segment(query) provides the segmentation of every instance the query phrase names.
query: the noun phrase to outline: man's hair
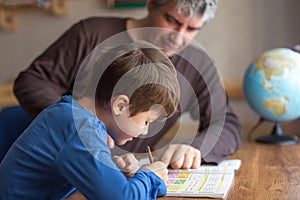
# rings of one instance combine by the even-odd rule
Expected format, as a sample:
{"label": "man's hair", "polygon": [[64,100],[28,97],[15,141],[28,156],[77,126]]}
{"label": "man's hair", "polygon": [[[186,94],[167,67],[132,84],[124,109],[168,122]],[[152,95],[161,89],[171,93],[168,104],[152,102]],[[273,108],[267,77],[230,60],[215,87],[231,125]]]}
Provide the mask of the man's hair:
{"label": "man's hair", "polygon": [[217,9],[218,5],[218,0],[155,0],[154,2],[154,6],[158,7],[166,4],[172,1],[176,2],[177,8],[179,13],[183,13],[189,16],[190,18],[198,16],[203,16],[203,22],[207,22],[213,18]]}
{"label": "man's hair", "polygon": [[125,95],[129,97],[129,112],[131,117],[141,112],[148,111],[151,109],[159,110],[162,118],[170,117],[176,110],[178,105],[180,91],[175,68],[167,56],[165,55],[152,44],[141,41],[138,41],[126,46],[123,45],[110,49],[102,55],[94,67],[92,78],[90,82],[89,88],[95,95],[95,103],[99,105],[109,104],[112,97],[119,95]]}

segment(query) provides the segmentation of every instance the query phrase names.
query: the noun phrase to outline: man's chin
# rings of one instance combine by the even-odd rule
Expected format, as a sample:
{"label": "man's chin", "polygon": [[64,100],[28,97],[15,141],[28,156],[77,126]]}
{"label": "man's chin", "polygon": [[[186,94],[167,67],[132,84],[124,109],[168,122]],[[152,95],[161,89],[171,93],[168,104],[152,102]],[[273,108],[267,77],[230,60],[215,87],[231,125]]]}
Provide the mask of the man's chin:
{"label": "man's chin", "polygon": [[172,49],[164,48],[166,49],[161,49],[163,53],[169,57],[170,57],[176,54],[181,50],[177,49]]}
{"label": "man's chin", "polygon": [[165,51],[164,49],[163,53],[167,56],[170,57],[174,55],[176,52],[172,51]]}

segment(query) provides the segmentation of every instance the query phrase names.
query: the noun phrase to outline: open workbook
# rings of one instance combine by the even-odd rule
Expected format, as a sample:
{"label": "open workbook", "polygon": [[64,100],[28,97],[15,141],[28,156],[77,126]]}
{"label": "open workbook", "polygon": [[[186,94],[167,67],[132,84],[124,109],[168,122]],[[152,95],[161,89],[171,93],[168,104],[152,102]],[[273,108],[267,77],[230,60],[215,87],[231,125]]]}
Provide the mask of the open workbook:
{"label": "open workbook", "polygon": [[229,191],[233,181],[235,172],[238,170],[241,164],[241,160],[235,159],[230,160],[225,160],[218,165],[201,165],[198,169],[180,170],[169,170],[167,188],[167,196],[194,197],[225,198]]}

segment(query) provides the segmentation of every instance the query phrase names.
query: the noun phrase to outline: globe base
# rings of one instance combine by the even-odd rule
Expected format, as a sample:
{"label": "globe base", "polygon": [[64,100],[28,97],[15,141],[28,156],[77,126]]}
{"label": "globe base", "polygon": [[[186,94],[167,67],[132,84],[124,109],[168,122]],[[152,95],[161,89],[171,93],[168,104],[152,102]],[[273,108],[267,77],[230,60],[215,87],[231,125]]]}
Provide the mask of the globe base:
{"label": "globe base", "polygon": [[256,142],[272,144],[283,145],[291,145],[299,143],[297,142],[299,141],[292,136],[290,135],[283,135],[279,136],[275,135],[268,135],[270,136],[266,136],[264,137],[258,138],[255,140]]}
{"label": "globe base", "polygon": [[256,142],[272,144],[283,145],[290,145],[297,144],[299,141],[297,137],[296,136],[284,134],[279,124],[277,123],[276,123],[273,128],[271,135],[258,138],[255,140]]}

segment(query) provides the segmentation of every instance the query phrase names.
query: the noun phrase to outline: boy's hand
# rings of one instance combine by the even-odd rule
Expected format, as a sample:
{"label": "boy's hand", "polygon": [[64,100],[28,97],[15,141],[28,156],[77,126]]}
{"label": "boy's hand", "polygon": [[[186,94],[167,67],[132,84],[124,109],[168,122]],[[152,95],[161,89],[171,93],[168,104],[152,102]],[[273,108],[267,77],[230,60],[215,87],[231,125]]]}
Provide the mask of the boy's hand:
{"label": "boy's hand", "polygon": [[167,167],[164,163],[160,161],[157,161],[151,164],[143,165],[142,168],[146,168],[153,172],[154,173],[162,179],[165,183],[166,184],[167,184],[168,178],[168,172]]}
{"label": "boy's hand", "polygon": [[114,141],[109,134],[108,136],[107,134],[107,143],[110,149],[113,149],[115,145]]}
{"label": "boy's hand", "polygon": [[129,154],[127,154],[120,156],[113,156],[113,159],[116,164],[119,168],[124,174],[127,178],[129,178],[133,176],[139,168],[139,163],[138,161],[133,154],[127,153]]}
{"label": "boy's hand", "polygon": [[201,162],[201,154],[199,150],[189,145],[181,144],[173,144],[168,146],[165,152],[160,156],[159,160],[163,162],[167,165],[169,165],[174,169],[178,169],[183,168],[181,169],[197,168],[200,166]]}

